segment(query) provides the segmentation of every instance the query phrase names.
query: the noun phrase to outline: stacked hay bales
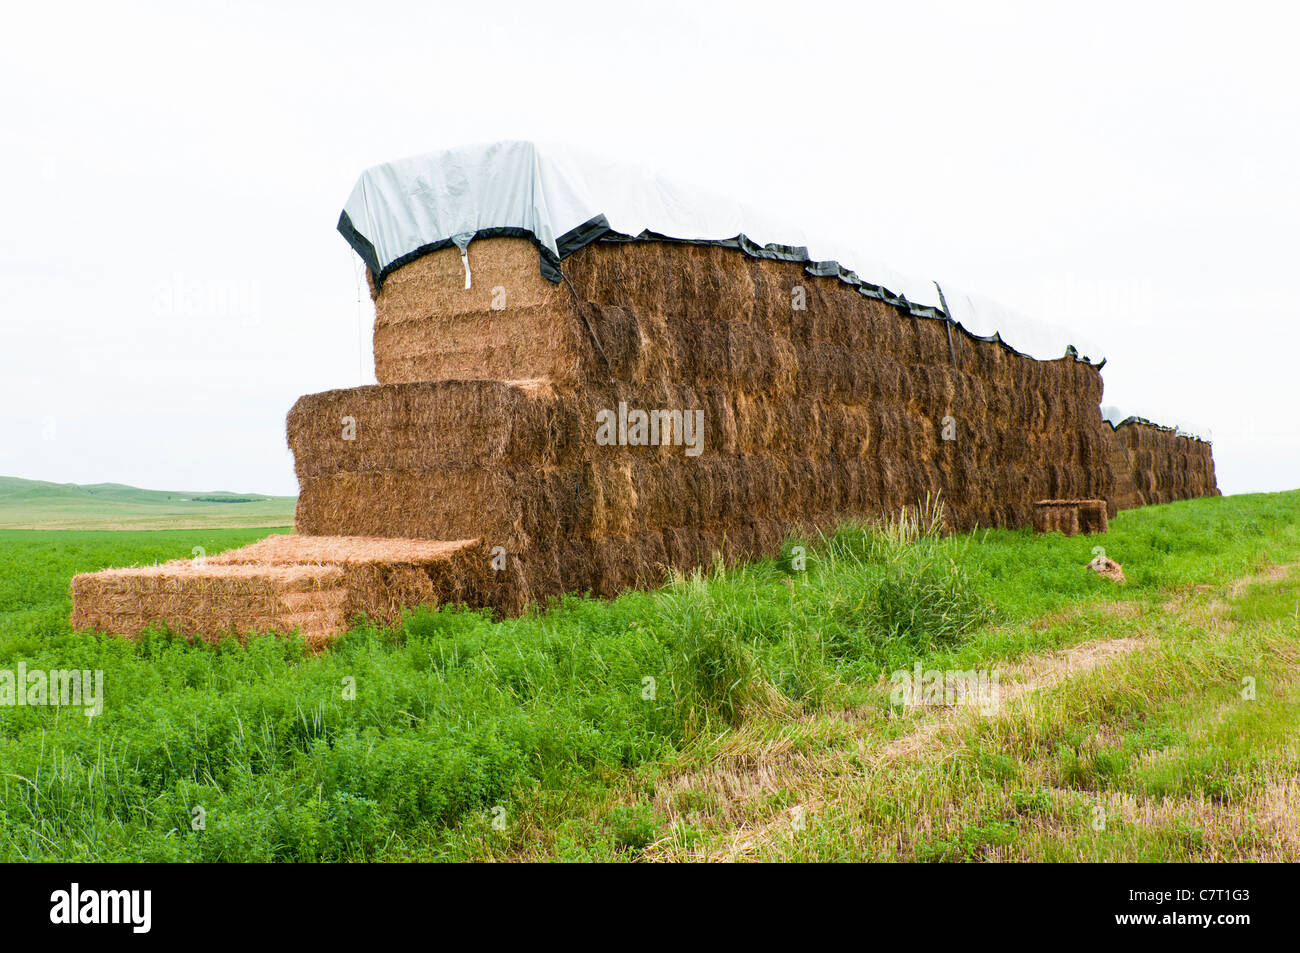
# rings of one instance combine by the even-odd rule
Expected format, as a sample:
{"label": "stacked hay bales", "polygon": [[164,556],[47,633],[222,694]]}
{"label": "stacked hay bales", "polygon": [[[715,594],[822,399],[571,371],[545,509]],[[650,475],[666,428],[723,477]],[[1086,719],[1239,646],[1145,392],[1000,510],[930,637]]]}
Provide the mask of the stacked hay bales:
{"label": "stacked hay bales", "polygon": [[1111,475],[1113,499],[1118,508],[1122,509],[1219,494],[1210,443],[1140,419],[1128,419],[1115,428],[1106,427],[1108,467]]}
{"label": "stacked hay bales", "polygon": [[1134,508],[1142,505],[1142,501],[1136,489],[1130,456],[1114,429],[1107,425],[1104,429],[1107,446],[1106,468],[1109,491],[1107,497],[1109,518],[1114,518],[1118,510]]}
{"label": "stacked hay bales", "polygon": [[[300,532],[444,538],[474,534],[508,551],[528,600],[576,589],[607,594],[709,562],[717,552],[729,561],[775,550],[790,529],[830,528],[842,518],[891,512],[931,495],[945,499],[951,527],[1030,524],[1035,498],[1105,496],[1107,476],[1098,369],[1069,357],[1043,363],[979,339],[865,296],[834,278],[810,276],[796,263],[749,258],[736,249],[668,242],[596,243],[565,261],[567,283],[552,285],[539,274],[535,248],[523,239],[493,238],[471,245],[474,285],[466,290],[462,262],[453,248],[426,255],[394,271],[376,293],[375,357],[378,386],[305,396],[289,414],[288,432],[302,489],[296,521]],[[702,410],[705,436],[698,456],[682,445],[603,445],[597,441],[598,411]]]}
{"label": "stacked hay bales", "polygon": [[837,278],[813,276],[800,263],[749,257],[736,248],[665,241],[596,242],[566,258],[562,284],[542,277],[535,246],[525,239],[497,237],[472,242],[473,286],[454,247],[414,258],[371,289],[377,311],[374,344],[377,385],[303,396],[288,414],[287,431],[300,487],[295,537],[275,537],[207,561],[93,573],[74,580],[74,625],[132,634],[157,621],[204,636],[297,628],[316,642],[342,631],[356,612],[390,623],[409,605],[463,602],[512,614],[563,592],[605,594],[662,581],[667,573],[774,553],[791,530],[828,530],[844,519],[896,512],[931,496],[945,501],[949,528],[1032,525],[1035,500],[1106,500],[1124,506],[1216,492],[1209,447],[1151,426],[1112,428],[1102,420],[1100,368],[1069,356],[1044,362],[862,293]]}
{"label": "stacked hay bales", "polygon": [[442,541],[279,535],[205,559],[179,560],[153,566],[106,570],[76,575],[71,585],[74,602],[72,627],[132,635],[159,623],[185,635],[197,635],[213,642],[229,635],[243,637],[256,632],[300,632],[306,642],[318,646],[346,629],[349,620],[361,614],[389,625],[400,621],[402,609],[415,605],[453,603],[488,604],[504,587],[493,575],[478,540]]}
{"label": "stacked hay bales", "polygon": [[341,570],[341,583],[346,595],[342,605],[344,620],[360,615],[388,624],[399,622],[403,609],[413,606],[458,603],[484,604],[502,587],[491,571],[489,558],[478,538],[449,541],[363,537],[274,535],[250,545],[207,558],[209,566],[287,567],[318,566]]}
{"label": "stacked hay bales", "polygon": [[207,566],[198,561],[180,560],[153,566],[116,569],[78,575],[71,581],[74,604],[71,627],[132,635],[161,622],[177,632],[195,634],[214,641],[230,633],[239,636],[265,631],[300,632],[307,643],[320,644],[345,627],[347,594],[341,569],[336,566],[283,566],[243,565]]}
{"label": "stacked hay bales", "polygon": [[[791,479],[802,496],[792,508],[818,524],[841,515],[888,512],[938,493],[946,500],[953,525],[1028,525],[1036,498],[1104,495],[1100,465],[1104,451],[1097,408],[1102,387],[1098,369],[1068,357],[1041,363],[968,335],[862,295],[836,279],[810,276],[796,263],[751,259],[725,248],[658,243],[596,246],[569,260],[568,272],[580,296],[589,302],[597,335],[620,346],[603,345],[618,375],[637,385],[646,380],[654,397],[672,398],[672,381],[682,380],[719,408],[709,434],[719,433],[720,452],[735,453],[749,466],[757,458]],[[794,288],[802,288],[801,308],[793,307]]]}

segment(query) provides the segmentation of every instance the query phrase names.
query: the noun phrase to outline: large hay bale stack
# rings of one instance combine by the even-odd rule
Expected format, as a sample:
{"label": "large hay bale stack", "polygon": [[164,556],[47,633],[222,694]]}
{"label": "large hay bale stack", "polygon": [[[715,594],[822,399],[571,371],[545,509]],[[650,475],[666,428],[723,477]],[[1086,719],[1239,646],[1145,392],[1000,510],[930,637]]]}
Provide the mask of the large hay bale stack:
{"label": "large hay bale stack", "polygon": [[1119,510],[1132,508],[1143,505],[1137,493],[1132,471],[1130,458],[1122,443],[1108,425],[1102,430],[1105,435],[1107,448],[1106,463],[1108,491],[1107,497],[1109,517],[1113,518]]}
{"label": "large hay bale stack", "polygon": [[[451,381],[478,367],[478,376],[517,380],[544,376],[564,401],[561,453],[547,460],[611,460],[629,448],[595,447],[594,412],[617,407],[703,409],[707,427],[705,451],[694,467],[729,466],[743,493],[775,475],[790,485],[774,503],[816,522],[833,514],[886,512],[935,492],[946,498],[954,526],[1029,524],[1035,497],[1106,496],[1105,438],[1098,408],[1102,383],[1097,368],[1068,357],[1043,363],[957,331],[950,342],[947,326],[864,296],[835,278],[809,275],[796,263],[749,258],[735,249],[664,242],[594,244],[565,261],[569,284],[553,285],[538,274],[535,248],[523,239],[494,238],[471,245],[475,287],[464,290],[462,265],[455,248],[426,255],[391,273],[376,296],[376,373],[381,383]],[[672,457],[646,448],[630,448],[634,461]],[[537,336],[536,318],[545,311],[548,334]],[[802,308],[792,306],[794,288],[802,288]],[[638,492],[654,493],[654,486],[638,482]],[[492,329],[476,338],[466,327]],[[515,323],[516,308],[528,314]]]}
{"label": "large hay bale stack", "polygon": [[[1100,416],[1100,367],[1068,354],[1039,361],[945,319],[939,306],[907,302],[826,262],[803,264],[798,249],[634,239],[612,231],[590,244],[541,249],[525,238],[437,234],[442,220],[396,185],[383,174],[383,244],[402,246],[384,257],[354,223],[367,219],[365,187],[339,227],[383,280],[373,282],[376,385],[301,397],[287,417],[287,433],[300,485],[295,537],[277,537],[210,561],[209,576],[175,565],[78,577],[75,621],[129,632],[157,620],[237,630],[302,623],[313,632],[335,632],[354,611],[392,622],[407,605],[464,601],[510,613],[563,592],[589,590],[603,595],[662,581],[666,572],[775,552],[789,531],[830,529],[843,519],[896,512],[931,496],[945,501],[949,528],[1032,525],[1035,499],[1071,502],[1050,519],[1073,530],[1104,528],[1108,508],[1216,492],[1209,447],[1154,428],[1111,428]],[[482,150],[483,162],[534,154],[516,143]],[[322,593],[320,615],[298,612],[301,593]],[[246,612],[234,605],[234,579],[255,595]],[[1066,350],[1038,338],[1039,357]],[[427,229],[431,240],[413,249],[404,244]],[[913,286],[917,294],[942,300],[942,291]],[[597,216],[573,231],[604,227]]]}
{"label": "large hay bale stack", "polygon": [[[997,342],[984,341],[864,295],[834,277],[815,277],[797,263],[750,258],[735,249],[667,242],[596,243],[566,259],[566,283],[553,284],[540,275],[535,247],[524,239],[492,238],[472,243],[473,286],[466,290],[460,253],[452,247],[420,257],[390,273],[374,296],[377,385],[302,397],[288,416],[288,435],[302,487],[296,525],[300,533],[450,538],[477,535],[518,559],[530,600],[574,589],[609,593],[709,562],[716,551],[729,561],[774,551],[790,529],[829,528],[845,517],[889,513],[931,495],[945,499],[951,527],[1030,524],[1037,497],[1104,497],[1109,489],[1099,370],[1072,357],[1036,362]],[[698,456],[682,445],[605,445],[597,441],[599,411],[701,410],[705,432]]]}

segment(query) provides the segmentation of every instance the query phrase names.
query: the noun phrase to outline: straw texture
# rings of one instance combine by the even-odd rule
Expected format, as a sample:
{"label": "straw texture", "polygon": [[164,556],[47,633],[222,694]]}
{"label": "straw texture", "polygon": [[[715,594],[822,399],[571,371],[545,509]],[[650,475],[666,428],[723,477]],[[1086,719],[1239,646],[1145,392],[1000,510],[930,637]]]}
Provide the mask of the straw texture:
{"label": "straw texture", "polygon": [[459,603],[500,606],[503,611],[517,611],[523,604],[518,580],[491,568],[491,556],[477,540],[440,541],[321,536],[276,535],[245,547],[200,560],[180,560],[154,566],[113,569],[78,575],[72,580],[73,626],[132,636],[160,622],[183,634],[214,640],[230,634],[241,638],[255,632],[300,632],[309,644],[322,644],[346,629],[348,620],[360,614],[390,624],[400,621],[403,607]]}
{"label": "straw texture", "polygon": [[1219,495],[1211,444],[1145,423],[1131,422],[1114,429],[1105,427],[1108,449],[1107,458],[1112,490],[1111,498],[1119,509],[1170,502],[1190,498]]}

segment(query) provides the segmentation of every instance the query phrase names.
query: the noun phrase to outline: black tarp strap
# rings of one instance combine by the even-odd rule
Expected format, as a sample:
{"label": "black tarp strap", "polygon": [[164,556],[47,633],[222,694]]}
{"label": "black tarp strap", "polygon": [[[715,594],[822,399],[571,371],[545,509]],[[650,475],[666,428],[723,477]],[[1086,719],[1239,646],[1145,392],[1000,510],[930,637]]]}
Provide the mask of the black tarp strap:
{"label": "black tarp strap", "polygon": [[955,375],[958,375],[958,384],[960,380],[960,373],[956,356],[952,330],[953,319],[940,285],[935,281],[935,287],[940,299],[941,306],[945,315],[945,326]]}

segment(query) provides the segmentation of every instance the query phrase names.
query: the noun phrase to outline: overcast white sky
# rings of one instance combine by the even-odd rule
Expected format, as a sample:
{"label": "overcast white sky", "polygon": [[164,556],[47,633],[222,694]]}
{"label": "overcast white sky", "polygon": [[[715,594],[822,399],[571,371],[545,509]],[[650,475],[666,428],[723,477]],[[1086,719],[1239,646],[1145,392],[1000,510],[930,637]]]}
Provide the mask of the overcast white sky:
{"label": "overcast white sky", "polygon": [[372,381],[369,299],[357,306],[357,261],[333,227],[358,172],[377,162],[464,143],[504,138],[554,139],[621,156],[769,209],[818,234],[852,244],[900,269],[951,282],[1055,322],[1084,327],[1107,350],[1105,401],[1156,419],[1182,417],[1211,430],[1221,489],[1236,492],[1300,487],[1300,308],[1294,287],[1300,205],[1297,15],[1282,4],[847,3],[840,5],[685,3],[253,3],[25,4],[7,8],[0,72],[0,163],[7,185],[0,239],[0,474],[67,482],[120,482],[162,489],[296,492],[283,417],[299,394]]}

